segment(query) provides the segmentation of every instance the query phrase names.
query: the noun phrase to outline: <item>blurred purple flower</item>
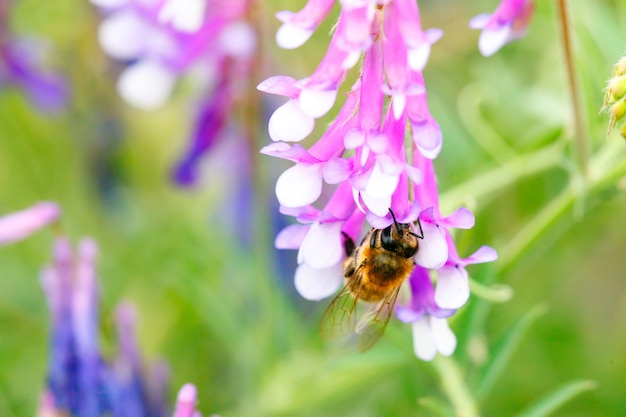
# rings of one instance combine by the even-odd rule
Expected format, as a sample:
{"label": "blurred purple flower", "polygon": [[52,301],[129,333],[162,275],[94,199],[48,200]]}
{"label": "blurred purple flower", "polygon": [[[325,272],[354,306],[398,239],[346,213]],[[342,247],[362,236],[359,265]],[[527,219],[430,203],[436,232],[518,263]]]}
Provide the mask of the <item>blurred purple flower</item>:
{"label": "blurred purple flower", "polygon": [[34,40],[14,39],[7,43],[3,43],[0,39],[0,87],[14,85],[22,89],[28,96],[35,107],[41,111],[48,112],[55,112],[65,107],[68,100],[68,87],[63,77],[44,69],[42,61],[34,52],[37,47]]}
{"label": "blurred purple flower", "polygon": [[479,50],[485,56],[490,56],[496,53],[501,47],[510,42],[520,38],[526,34],[528,25],[532,16],[534,9],[534,0],[502,0],[500,4],[493,14],[482,14],[475,17],[469,22],[472,29],[481,29],[482,31],[479,40]]}
{"label": "blurred purple flower", "polygon": [[181,186],[191,186],[197,182],[198,163],[226,134],[228,128],[235,124],[235,106],[239,105],[240,97],[249,90],[246,81],[250,78],[257,41],[255,31],[247,19],[252,0],[90,0],[94,4],[100,7],[105,16],[99,30],[99,42],[107,54],[128,64],[121,74],[117,85],[119,93],[127,102],[141,109],[150,110],[157,109],[166,103],[179,78],[188,75],[196,80],[200,87],[199,110],[195,117],[195,128],[186,151],[174,170],[173,178]]}
{"label": "blurred purple flower", "polygon": [[4,0],[0,5],[0,89],[13,85],[22,89],[28,96],[33,105],[41,111],[52,112],[60,110],[68,103],[68,88],[64,78],[45,69],[43,53],[46,45],[41,40],[33,38],[17,38],[10,33],[8,24],[10,3]]}
{"label": "blurred purple flower", "polygon": [[55,203],[51,202],[40,202],[28,208],[0,217],[0,246],[21,240],[29,236],[38,230],[57,221],[60,217],[61,211],[60,207]]}
{"label": "blurred purple flower", "polygon": [[136,313],[130,303],[123,303],[116,309],[116,324],[119,349],[116,358],[110,363],[102,358],[98,343],[98,286],[95,269],[97,246],[93,240],[85,239],[80,242],[77,255],[73,253],[70,243],[65,237],[59,237],[55,242],[53,263],[41,271],[41,282],[47,298],[52,320],[50,355],[47,385],[40,400],[39,417],[64,415],[80,417],[99,417],[107,415],[114,417],[164,417],[168,415],[165,399],[167,384],[167,373],[163,364],[157,364],[149,378],[145,376],[142,362],[134,336]]}
{"label": "blurred purple flower", "polygon": [[[397,313],[405,320],[413,323],[414,334],[432,330],[431,345],[438,349],[416,345],[416,354],[423,359],[432,359],[437,350],[444,354],[451,354],[455,346],[454,336],[441,318],[452,314],[468,300],[469,288],[465,264],[495,260],[495,250],[485,247],[466,260],[459,258],[450,232],[451,228],[472,228],[475,216],[463,207],[446,218],[440,214],[438,192],[432,159],[436,158],[442,147],[442,131],[429,110],[424,79],[421,72],[428,60],[431,47],[443,34],[439,29],[422,30],[418,6],[416,0],[399,0],[394,2],[350,0],[341,2],[341,12],[326,55],[310,77],[300,80],[284,76],[272,76],[257,87],[261,91],[286,97],[288,101],[276,110],[269,120],[268,132],[274,142],[262,149],[262,153],[295,162],[277,179],[276,194],[283,214],[294,216],[299,224],[289,226],[279,233],[275,242],[277,248],[298,250],[298,265],[295,275],[295,287],[305,299],[318,300],[333,295],[342,284],[342,269],[345,235],[358,242],[366,221],[372,228],[383,229],[392,223],[391,209],[400,223],[415,223],[419,220],[424,235],[414,260],[417,266],[409,282],[412,289],[412,300]],[[305,42],[329,12],[333,1],[310,0],[300,12],[280,12],[277,16],[283,23],[277,34],[278,46],[294,48]],[[315,119],[327,113],[334,104],[338,90],[347,73],[361,58],[360,77],[353,86],[336,118],[325,133],[308,150],[298,143],[314,130]],[[314,206],[324,194],[324,184],[337,185],[322,210]],[[435,290],[430,280],[428,270],[438,277]]]}

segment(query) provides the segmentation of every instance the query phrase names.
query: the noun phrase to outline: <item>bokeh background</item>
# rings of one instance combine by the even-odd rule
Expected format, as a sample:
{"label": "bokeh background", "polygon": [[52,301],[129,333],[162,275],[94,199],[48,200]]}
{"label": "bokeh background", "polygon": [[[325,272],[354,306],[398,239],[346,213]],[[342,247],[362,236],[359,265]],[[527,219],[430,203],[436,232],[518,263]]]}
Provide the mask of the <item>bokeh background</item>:
{"label": "bokeh background", "polygon": [[[454,1],[420,1],[423,27],[441,27],[446,35],[434,46],[425,76],[431,110],[444,132],[444,148],[435,163],[445,212],[464,204],[476,213],[476,227],[458,236],[460,254],[467,255],[484,243],[497,248],[501,259],[492,265],[470,267],[473,280],[495,288],[496,298],[505,299],[509,287],[514,296],[502,304],[486,301],[475,295],[450,324],[460,341],[452,362],[421,363],[413,354],[409,326],[392,321],[383,340],[369,353],[360,356],[353,348],[328,345],[320,340],[316,326],[327,303],[304,302],[295,292],[292,280],[295,252],[275,252],[273,236],[286,222],[278,214],[272,186],[283,165],[256,152],[267,143],[266,120],[248,121],[259,133],[259,143],[248,143],[255,172],[248,216],[239,219],[247,231],[243,240],[222,217],[233,210],[232,190],[240,179],[221,168],[221,157],[206,158],[201,182],[193,189],[180,189],[171,180],[171,171],[184,149],[192,128],[194,83],[182,81],[165,108],[150,112],[135,110],[119,99],[114,86],[120,67],[103,54],[96,40],[99,13],[85,0],[19,0],[11,10],[10,29],[16,34],[40,37],[50,44],[49,66],[67,77],[72,95],[67,108],[54,114],[41,114],[16,87],[0,89],[0,214],[8,213],[41,200],[56,200],[63,206],[62,230],[73,240],[92,235],[100,243],[99,273],[101,285],[101,344],[105,357],[115,350],[112,311],[121,300],[132,300],[139,313],[138,337],[146,365],[161,358],[168,362],[171,376],[170,400],[182,383],[193,382],[199,389],[200,411],[228,416],[416,416],[447,415],[432,404],[448,403],[441,367],[454,366],[486,417],[515,415],[541,396],[571,381],[590,380],[598,384],[558,409],[555,416],[626,416],[626,176],[626,142],[616,134],[606,137],[607,116],[600,113],[605,82],[626,47],[626,2],[573,0],[569,2],[579,83],[584,105],[585,138],[593,152],[587,181],[576,167],[572,108],[555,1],[538,1],[528,36],[486,59],[477,52],[478,32],[467,28],[469,17],[495,9],[496,0]],[[33,416],[45,379],[49,345],[49,316],[38,278],[39,269],[50,261],[53,232],[44,231],[24,242],[0,249],[0,415],[6,417]],[[324,54],[331,22],[318,30],[310,42],[296,51],[278,51],[272,39],[279,22],[272,15],[279,10],[299,10],[304,1],[260,1],[263,64],[253,85],[277,73],[302,78],[310,74]],[[263,114],[270,114],[277,102],[261,97]]]}

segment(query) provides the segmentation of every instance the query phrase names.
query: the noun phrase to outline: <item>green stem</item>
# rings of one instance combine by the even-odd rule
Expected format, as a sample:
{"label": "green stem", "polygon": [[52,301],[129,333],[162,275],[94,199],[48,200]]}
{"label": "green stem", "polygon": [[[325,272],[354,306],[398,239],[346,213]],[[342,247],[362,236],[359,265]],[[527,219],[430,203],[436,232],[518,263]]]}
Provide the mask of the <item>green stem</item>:
{"label": "green stem", "polygon": [[607,144],[589,163],[589,186],[586,188],[578,186],[573,182],[553,200],[518,233],[502,251],[502,255],[498,262],[500,272],[508,268],[552,225],[588,192],[595,193],[613,185],[626,174],[626,160],[623,152],[617,152],[614,145]]}
{"label": "green stem", "polygon": [[457,417],[477,417],[480,415],[478,411],[477,404],[469,390],[457,364],[453,359],[448,357],[438,356],[433,362],[434,368],[439,375],[442,388],[449,399]]}
{"label": "green stem", "polygon": [[590,154],[586,133],[585,122],[586,119],[584,113],[577,81],[572,42],[570,31],[570,22],[568,17],[566,0],[558,0],[558,5],[562,44],[564,52],[570,92],[571,94],[574,116],[574,130],[576,150],[580,167],[583,177],[587,178],[588,170],[588,162]]}

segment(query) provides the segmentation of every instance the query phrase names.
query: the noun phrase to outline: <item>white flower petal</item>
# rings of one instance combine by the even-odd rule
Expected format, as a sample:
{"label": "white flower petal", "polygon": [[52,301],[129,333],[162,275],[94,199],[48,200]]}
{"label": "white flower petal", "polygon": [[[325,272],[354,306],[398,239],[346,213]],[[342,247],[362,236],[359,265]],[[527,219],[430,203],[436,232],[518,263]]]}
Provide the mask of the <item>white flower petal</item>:
{"label": "white flower petal", "polygon": [[318,199],[322,190],[322,168],[321,164],[298,164],[286,170],[278,179],[276,185],[276,195],[280,204],[286,207],[302,207],[312,203]]}
{"label": "white flower petal", "polygon": [[412,324],[413,342],[414,352],[417,357],[423,360],[428,361],[433,360],[437,352],[427,317],[426,317],[417,321]]}
{"label": "white flower petal", "polygon": [[315,123],[313,118],[306,115],[302,110],[297,100],[292,99],[277,109],[270,118],[268,129],[271,139],[275,141],[291,141],[296,142],[305,138],[313,131]]}
{"label": "white flower petal", "polygon": [[497,52],[503,45],[508,42],[511,31],[511,26],[505,26],[497,30],[484,29],[481,34],[479,38],[479,49],[482,55],[486,57],[490,56]]}
{"label": "white flower petal", "polygon": [[444,266],[437,271],[437,283],[434,298],[437,305],[442,308],[457,309],[464,305],[470,297],[470,291],[467,271],[463,267],[448,266]]}
{"label": "white flower petal", "polygon": [[416,263],[421,266],[428,269],[437,269],[444,265],[448,257],[448,248],[444,232],[438,227],[432,224],[425,222],[421,222],[424,235],[424,239],[420,240],[418,251],[414,258]]}
{"label": "white flower petal", "polygon": [[257,44],[257,37],[251,25],[243,21],[239,21],[227,25],[221,32],[219,36],[219,43],[222,50],[229,55],[240,59],[250,57],[255,51]]}
{"label": "white flower petal", "polygon": [[429,317],[430,321],[430,326],[435,346],[440,353],[445,356],[450,356],[455,350],[457,342],[456,337],[449,327],[447,319],[443,318]]}
{"label": "white flower petal", "polygon": [[483,29],[488,22],[491,18],[492,15],[488,13],[484,13],[476,16],[472,18],[469,22],[469,27],[473,29]]}
{"label": "white flower petal", "polygon": [[342,261],[344,251],[342,247],[341,234],[342,222],[336,222],[334,223],[314,223],[309,230],[301,245],[300,250],[302,254],[302,261],[315,269],[322,269],[330,267]]}
{"label": "white flower petal", "polygon": [[308,225],[293,224],[286,227],[279,232],[275,239],[275,247],[278,249],[299,249],[307,234],[311,226]]}
{"label": "white flower petal", "polygon": [[300,93],[299,100],[302,111],[308,116],[314,118],[319,118],[328,112],[332,107],[334,105],[337,94],[337,90],[321,90],[304,88]]}
{"label": "white flower petal", "polygon": [[118,82],[117,87],[120,94],[127,102],[139,108],[146,110],[153,110],[163,106],[169,97],[175,81],[175,75],[157,62],[149,61],[142,61],[125,69],[120,76]]}
{"label": "white flower petal", "polygon": [[143,36],[147,29],[146,22],[138,15],[132,11],[123,11],[111,15],[102,21],[98,31],[98,39],[101,46],[106,53],[115,59],[128,60],[138,57],[142,52],[145,45]]}
{"label": "white flower petal", "polygon": [[348,149],[354,149],[361,146],[365,143],[365,136],[363,132],[358,129],[353,129],[348,131],[344,137],[344,146]]}
{"label": "white flower petal", "polygon": [[396,189],[399,181],[399,175],[389,175],[384,173],[381,168],[379,163],[377,162],[374,166],[368,182],[365,189],[366,193],[373,198],[380,199],[390,198]]}
{"label": "white flower petal", "polygon": [[279,47],[286,49],[294,49],[299,47],[305,43],[310,38],[314,31],[310,29],[305,29],[299,26],[287,23],[285,23],[276,31],[276,42]]}
{"label": "white flower petal", "polygon": [[399,120],[402,115],[404,112],[406,104],[406,95],[402,94],[394,94],[393,97],[392,107],[395,120]]}
{"label": "white flower petal", "polygon": [[195,33],[201,28],[204,21],[207,0],[168,0],[160,11],[158,17],[159,23],[171,23],[172,27],[180,31],[188,33]]}
{"label": "white flower petal", "polygon": [[360,195],[363,201],[369,210],[377,216],[382,217],[386,216],[389,212],[389,209],[391,205],[391,196],[381,198],[377,198],[372,196],[366,192],[361,192]]}
{"label": "white flower petal", "polygon": [[349,51],[349,52],[343,62],[342,61],[341,69],[345,70],[349,70],[350,69],[358,63],[362,53],[359,49],[355,51]]}
{"label": "white flower petal", "polygon": [[407,55],[408,59],[408,63],[410,68],[415,71],[422,71],[424,68],[428,60],[431,48],[430,44],[426,42],[421,42],[417,47],[408,49]]}
{"label": "white flower petal", "polygon": [[316,301],[333,295],[339,288],[342,282],[342,271],[341,262],[328,268],[320,269],[315,269],[305,263],[297,268],[295,275],[295,286],[298,292],[303,298]]}

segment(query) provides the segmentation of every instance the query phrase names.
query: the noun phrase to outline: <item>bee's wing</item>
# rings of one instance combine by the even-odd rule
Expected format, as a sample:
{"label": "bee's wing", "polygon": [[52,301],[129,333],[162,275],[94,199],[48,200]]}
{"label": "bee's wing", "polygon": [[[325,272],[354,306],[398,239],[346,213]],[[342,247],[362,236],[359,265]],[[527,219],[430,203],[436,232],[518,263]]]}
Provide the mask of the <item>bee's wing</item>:
{"label": "bee's wing", "polygon": [[387,294],[380,302],[376,304],[374,308],[363,315],[363,316],[356,325],[355,331],[359,336],[358,346],[360,352],[364,352],[370,349],[379,339],[382,335],[394,310],[394,306],[400,289],[400,285],[397,288]]}
{"label": "bee's wing", "polygon": [[[353,333],[356,325],[356,314],[358,294],[352,294],[349,285],[346,285],[332,301],[325,311],[320,323],[320,332],[323,338],[330,340],[338,339]],[[349,281],[359,280],[362,273],[361,268],[357,268]]]}

